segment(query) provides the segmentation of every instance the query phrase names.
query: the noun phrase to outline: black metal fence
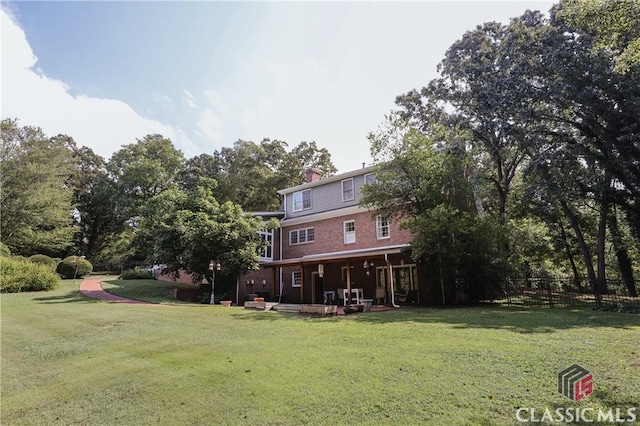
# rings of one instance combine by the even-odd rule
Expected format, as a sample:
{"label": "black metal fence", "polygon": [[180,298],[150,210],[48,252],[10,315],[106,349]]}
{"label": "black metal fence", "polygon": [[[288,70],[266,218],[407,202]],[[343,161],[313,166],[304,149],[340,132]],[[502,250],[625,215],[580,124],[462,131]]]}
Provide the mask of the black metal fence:
{"label": "black metal fence", "polygon": [[[625,311],[632,311],[636,312],[640,310],[640,297],[633,296],[627,285],[619,280],[607,280],[606,291],[597,291],[590,286],[588,280],[584,279],[530,278],[513,278],[505,279],[501,287],[501,295],[491,301],[512,306],[532,306],[590,308],[596,308]],[[636,291],[640,289],[635,282]]]}

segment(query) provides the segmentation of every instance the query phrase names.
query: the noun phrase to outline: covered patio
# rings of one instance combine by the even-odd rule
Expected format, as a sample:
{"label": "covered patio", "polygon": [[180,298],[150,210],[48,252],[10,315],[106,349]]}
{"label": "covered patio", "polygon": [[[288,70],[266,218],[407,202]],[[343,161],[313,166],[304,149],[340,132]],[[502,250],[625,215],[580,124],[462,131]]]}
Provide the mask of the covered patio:
{"label": "covered patio", "polygon": [[274,289],[278,302],[284,303],[336,305],[342,307],[354,304],[366,303],[370,306],[385,306],[396,307],[404,303],[419,303],[418,280],[417,267],[409,257],[410,249],[408,244],[378,248],[309,255],[298,258],[273,261],[262,266],[273,269],[274,282],[280,282],[280,287]]}

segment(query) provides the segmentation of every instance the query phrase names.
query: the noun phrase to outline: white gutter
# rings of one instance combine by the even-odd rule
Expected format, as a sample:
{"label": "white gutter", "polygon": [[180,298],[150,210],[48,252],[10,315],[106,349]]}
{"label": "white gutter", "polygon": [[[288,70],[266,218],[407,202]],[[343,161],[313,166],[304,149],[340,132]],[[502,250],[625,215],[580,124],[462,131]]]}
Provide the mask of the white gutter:
{"label": "white gutter", "polygon": [[393,279],[392,266],[388,258],[388,254],[386,252],[384,256],[386,264],[388,268],[389,279],[391,287],[391,303],[392,307],[397,308],[401,307],[395,303],[395,295],[394,284]]}
{"label": "white gutter", "polygon": [[[283,290],[283,269],[281,265],[279,268],[279,294],[278,303],[281,303],[282,296]],[[283,254],[283,234],[282,225],[280,225],[279,230],[280,235],[279,242],[279,260],[282,260]],[[285,194],[283,202],[284,208],[284,220],[287,216],[287,198]]]}
{"label": "white gutter", "polygon": [[[283,290],[283,268],[281,265],[279,268],[279,290],[280,288],[278,303],[281,303],[282,294]],[[282,227],[280,227],[279,230],[280,234],[279,249],[280,254],[279,255],[280,259],[282,259],[283,251],[283,236]],[[286,207],[286,202],[285,205]]]}

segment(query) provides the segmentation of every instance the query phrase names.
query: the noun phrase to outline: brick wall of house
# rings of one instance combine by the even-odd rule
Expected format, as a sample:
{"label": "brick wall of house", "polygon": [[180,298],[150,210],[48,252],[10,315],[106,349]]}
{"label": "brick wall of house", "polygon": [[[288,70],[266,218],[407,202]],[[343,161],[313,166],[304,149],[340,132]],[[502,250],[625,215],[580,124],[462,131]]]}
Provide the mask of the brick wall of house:
{"label": "brick wall of house", "polygon": [[[376,221],[371,216],[371,212],[362,212],[354,214],[298,225],[283,227],[283,259],[291,259],[313,254],[346,251],[404,244],[408,243],[411,239],[410,231],[398,229],[397,223],[390,222],[390,238],[377,239],[376,230]],[[315,242],[293,245],[289,245],[289,231],[309,227],[314,227]],[[355,220],[356,243],[344,244],[343,231],[343,223],[349,220]]]}
{"label": "brick wall of house", "polygon": [[[241,305],[244,300],[248,300],[247,297],[248,294],[269,293],[265,299],[270,301],[276,299],[279,291],[279,277],[274,274],[274,268],[261,268],[260,270],[254,271],[250,271],[246,274],[240,277],[238,284],[238,298]],[[253,285],[251,285],[251,280],[253,280]],[[262,284],[264,280],[264,287]]]}

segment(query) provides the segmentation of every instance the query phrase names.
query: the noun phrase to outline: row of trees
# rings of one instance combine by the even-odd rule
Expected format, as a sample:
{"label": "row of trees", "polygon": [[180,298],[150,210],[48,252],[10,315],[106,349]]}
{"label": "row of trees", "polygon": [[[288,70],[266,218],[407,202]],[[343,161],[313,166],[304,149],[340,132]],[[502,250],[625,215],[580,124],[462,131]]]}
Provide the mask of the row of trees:
{"label": "row of trees", "polygon": [[274,210],[281,206],[276,190],[304,182],[304,170],[314,166],[329,175],[335,172],[329,153],[314,143],[303,142],[290,149],[284,141],[266,139],[259,143],[239,141],[229,148],[188,159],[168,140],[159,135],[149,135],[120,149],[107,161],[86,147],[78,147],[70,136],[47,137],[38,127],[21,127],[16,119],[4,119],[1,124],[1,215],[2,241],[15,254],[27,256],[38,253],[60,258],[70,254],[84,255],[95,263],[121,264],[132,259],[163,264],[173,273],[181,269],[204,276],[212,257],[226,266],[223,274],[232,276],[257,266],[257,252],[261,242],[256,232],[266,225],[260,219],[244,212]]}
{"label": "row of trees", "polygon": [[413,256],[437,263],[452,295],[461,284],[486,289],[486,276],[494,283],[497,276],[516,273],[524,275],[555,272],[573,274],[578,285],[585,274],[592,289],[607,292],[607,274],[623,278],[631,295],[637,295],[633,277],[640,272],[640,43],[640,3],[633,1],[562,1],[551,10],[550,18],[530,11],[506,25],[493,22],[475,28],[450,47],[439,67],[440,76],[420,90],[413,90],[395,99],[398,107],[378,131],[370,135],[372,154],[383,164],[378,186],[368,188],[364,202],[400,219],[415,235]]}

